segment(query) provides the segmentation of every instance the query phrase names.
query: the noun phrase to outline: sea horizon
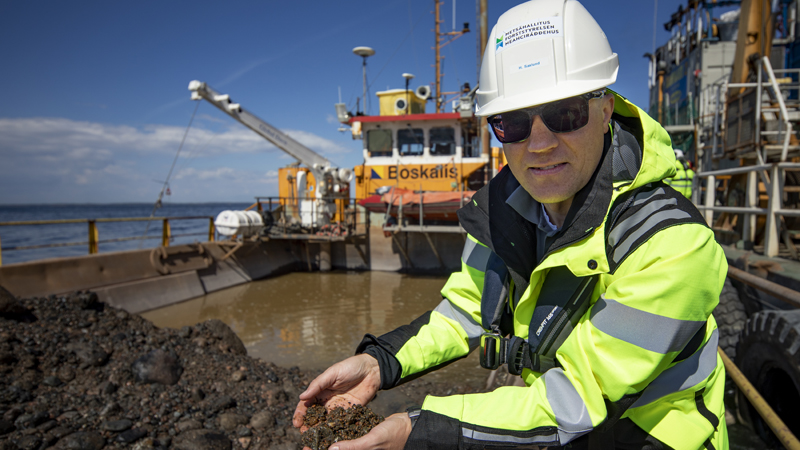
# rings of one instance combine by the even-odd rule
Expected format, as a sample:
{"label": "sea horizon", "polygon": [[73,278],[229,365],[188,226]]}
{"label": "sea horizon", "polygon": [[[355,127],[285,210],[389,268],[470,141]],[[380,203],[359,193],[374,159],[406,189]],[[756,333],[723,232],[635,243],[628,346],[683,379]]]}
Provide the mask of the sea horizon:
{"label": "sea horizon", "polygon": [[[154,212],[152,221],[119,222],[98,222],[96,226],[99,242],[99,253],[157,247],[160,243],[163,218],[196,217],[195,219],[170,219],[171,245],[176,245],[208,241],[209,221],[225,210],[241,210],[252,206],[254,202],[165,202]],[[36,225],[10,225],[0,226],[0,247],[3,265],[33,261],[47,258],[80,256],[88,254],[88,229],[86,221],[76,223]],[[129,203],[80,203],[0,204],[0,223],[58,220],[87,220],[117,218],[150,217],[153,210],[153,203],[133,202]],[[57,245],[53,247],[31,248],[42,245]],[[139,239],[119,241],[130,236]]]}

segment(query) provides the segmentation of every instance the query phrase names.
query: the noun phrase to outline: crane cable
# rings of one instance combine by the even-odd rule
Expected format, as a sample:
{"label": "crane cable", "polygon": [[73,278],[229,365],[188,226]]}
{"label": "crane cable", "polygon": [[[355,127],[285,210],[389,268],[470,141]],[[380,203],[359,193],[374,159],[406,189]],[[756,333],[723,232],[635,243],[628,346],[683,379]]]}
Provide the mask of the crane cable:
{"label": "crane cable", "polygon": [[[162,206],[161,202],[166,189],[168,188],[169,180],[189,132],[194,118],[201,102],[197,101],[194,109],[178,149],[172,163],[170,169],[158,196],[158,198],[154,205],[149,217],[153,218],[156,211]],[[151,221],[148,219],[146,228],[139,242],[139,249],[141,249],[143,241],[146,237],[150,227]]]}

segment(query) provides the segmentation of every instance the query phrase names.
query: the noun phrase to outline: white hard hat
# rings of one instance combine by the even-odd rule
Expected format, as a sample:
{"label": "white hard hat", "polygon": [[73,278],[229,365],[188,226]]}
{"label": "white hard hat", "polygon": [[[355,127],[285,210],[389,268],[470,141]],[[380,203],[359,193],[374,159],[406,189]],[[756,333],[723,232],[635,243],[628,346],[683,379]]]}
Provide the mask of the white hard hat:
{"label": "white hard hat", "polygon": [[617,54],[612,52],[605,34],[587,10],[577,0],[532,0],[510,9],[501,16],[492,31],[483,57],[476,99],[478,116],[486,116],[567,98],[601,89],[615,82],[619,65]]}
{"label": "white hard hat", "polygon": [[683,151],[679,149],[674,149],[674,151],[676,159],[683,159],[685,156]]}

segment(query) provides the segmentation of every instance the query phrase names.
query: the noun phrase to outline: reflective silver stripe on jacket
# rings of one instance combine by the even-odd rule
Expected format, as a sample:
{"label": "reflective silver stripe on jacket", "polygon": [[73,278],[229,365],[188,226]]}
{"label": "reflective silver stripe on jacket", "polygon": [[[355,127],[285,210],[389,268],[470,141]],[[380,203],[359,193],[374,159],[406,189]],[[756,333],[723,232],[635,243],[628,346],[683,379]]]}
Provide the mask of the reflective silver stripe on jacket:
{"label": "reflective silver stripe on jacket", "polygon": [[557,442],[562,445],[567,443],[589,432],[593,429],[588,410],[583,400],[564,372],[561,368],[555,368],[546,372],[543,377],[545,382],[547,399],[555,415],[558,431],[553,433],[530,436],[516,436],[505,434],[478,431],[462,426],[462,436],[468,439],[487,442],[500,442],[517,445],[550,443]]}
{"label": "reflective silver stripe on jacket", "polygon": [[558,438],[557,433],[546,434],[527,437],[521,437],[502,434],[497,434],[477,431],[467,428],[462,428],[462,436],[467,439],[478,441],[501,442],[518,445],[537,444],[556,442]]}
{"label": "reflective silver stripe on jacket", "polygon": [[630,408],[634,408],[646,405],[656,401],[665,396],[673,393],[682,391],[697,385],[707,379],[713,372],[717,366],[717,349],[719,338],[718,330],[716,328],[709,339],[703,347],[688,358],[665,370],[644,389],[641,396]]}
{"label": "reflective silver stripe on jacket", "polygon": [[485,271],[486,267],[491,251],[489,248],[479,244],[471,239],[467,238],[462,255],[462,260],[466,265],[482,272]]}
{"label": "reflective silver stripe on jacket", "polygon": [[623,304],[617,301],[605,298],[605,294],[602,294],[592,309],[590,321],[593,326],[608,335],[634,345],[656,353],[664,354],[682,350],[705,321],[691,321],[674,319],[643,311]]}
{"label": "reflective silver stripe on jacket", "polygon": [[[645,234],[667,219],[675,219],[690,218],[689,213],[676,209],[660,211],[663,207],[677,205],[677,200],[673,198],[654,200],[632,215],[615,226],[609,234],[608,242],[614,249],[612,257],[616,264],[629,252],[634,243]],[[637,194],[634,206],[648,200],[652,196],[664,193],[664,189],[660,188],[655,191]],[[638,229],[622,240],[624,235],[642,222]]]}
{"label": "reflective silver stripe on jacket", "polygon": [[593,426],[585,403],[575,388],[561,368],[554,368],[545,372],[544,377],[547,399],[554,413],[558,428],[559,441],[562,445],[592,430]]}
{"label": "reflective silver stripe on jacket", "polygon": [[445,317],[459,323],[468,336],[470,350],[477,348],[480,342],[480,337],[484,330],[479,323],[474,320],[472,316],[468,314],[459,308],[454,306],[449,300],[445,299],[433,310]]}

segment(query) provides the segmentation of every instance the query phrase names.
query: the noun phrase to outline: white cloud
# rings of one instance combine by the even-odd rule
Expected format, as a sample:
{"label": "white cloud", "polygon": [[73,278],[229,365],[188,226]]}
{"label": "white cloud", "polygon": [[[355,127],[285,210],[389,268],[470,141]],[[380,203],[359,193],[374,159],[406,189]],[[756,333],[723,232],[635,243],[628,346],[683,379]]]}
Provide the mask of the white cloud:
{"label": "white cloud", "polygon": [[173,178],[176,180],[180,180],[188,178],[205,181],[210,180],[229,180],[235,177],[236,173],[234,169],[226,167],[208,170],[202,170],[191,168],[184,169],[178,172]]}
{"label": "white cloud", "polygon": [[[135,201],[152,201],[160,188],[157,183],[162,183],[183,137],[186,128],[176,126],[152,125],[138,127],[56,118],[0,118],[0,203],[40,202]],[[215,130],[195,126],[190,130],[171,181],[174,201],[223,201],[277,194],[277,167],[293,159],[250,130],[236,122]],[[348,151],[336,143],[306,131],[288,130],[286,134],[322,154],[339,154]]]}
{"label": "white cloud", "polygon": [[229,121],[219,117],[215,117],[211,115],[207,114],[199,114],[196,120],[201,121],[205,121],[222,124],[229,124]]}
{"label": "white cloud", "polygon": [[[57,118],[22,118],[18,119],[0,118],[0,156],[11,156],[15,154],[50,161],[85,159],[108,160],[119,154],[147,154],[158,153],[172,155],[176,152],[185,133],[185,128],[165,125],[149,125],[139,128],[123,125],[114,125]],[[239,124],[233,123],[222,131],[217,132],[200,128],[190,129],[183,150],[196,156],[224,155],[234,153],[257,153],[267,151],[277,151],[276,147],[252,131]],[[288,135],[315,151],[323,154],[342,154],[350,151],[336,143],[309,132],[297,130],[284,130]]]}
{"label": "white cloud", "polygon": [[352,152],[349,150],[329,140],[308,132],[297,130],[282,130],[287,134],[302,144],[323,154],[340,154]]}

